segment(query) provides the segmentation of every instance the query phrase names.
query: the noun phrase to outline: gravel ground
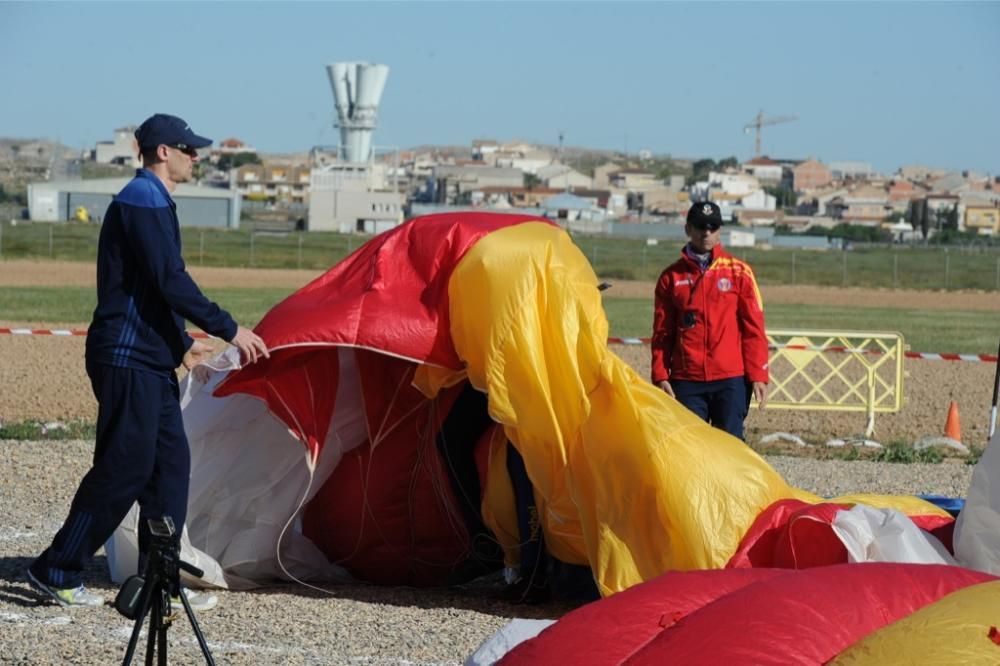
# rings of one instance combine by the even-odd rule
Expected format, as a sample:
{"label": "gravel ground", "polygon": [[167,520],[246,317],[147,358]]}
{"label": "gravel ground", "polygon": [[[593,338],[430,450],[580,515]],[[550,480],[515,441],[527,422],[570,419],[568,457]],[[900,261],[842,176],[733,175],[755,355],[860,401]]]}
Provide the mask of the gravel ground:
{"label": "gravel ground", "polygon": [[[511,606],[491,599],[502,583],[494,576],[455,588],[420,589],[338,585],[325,594],[298,586],[279,585],[252,592],[220,593],[220,607],[197,616],[218,664],[457,664],[512,617],[557,618],[572,607],[554,604],[538,607]],[[64,518],[76,484],[89,465],[92,442],[0,442],[0,664],[89,664],[121,662],[133,624],[110,608],[70,610],[39,602],[22,578],[28,563],[46,546]],[[93,419],[96,409],[83,368],[83,338],[0,337],[0,364],[4,369],[5,390],[0,393],[0,421]],[[941,433],[949,398],[960,402],[967,444],[985,443],[984,418],[991,398],[992,364],[907,360],[906,405],[900,413],[876,418],[876,437],[882,441],[909,440]],[[768,461],[792,484],[827,497],[851,492],[920,493],[965,496],[973,468],[953,461],[937,465],[902,465],[769,456]],[[749,440],[774,431],[791,432],[812,441],[858,434],[864,425],[864,415],[754,410],[747,421]],[[93,265],[43,262],[0,262],[0,286],[24,286],[93,283]],[[250,278],[297,287],[315,276],[306,271],[240,271],[229,269],[192,270],[202,286],[247,286]],[[771,302],[843,302],[851,299],[888,297],[873,291],[773,288],[764,292]],[[205,663],[189,626],[183,622],[169,631],[171,664]],[[88,586],[112,600],[116,591],[109,579],[103,555],[99,553],[87,575]],[[940,308],[941,294],[895,291],[890,298],[906,307]],[[644,377],[649,375],[647,347],[616,347],[615,351]],[[948,301],[961,297],[965,309],[996,309],[1000,295],[949,294]],[[615,283],[620,296],[649,294],[652,287],[646,283]],[[86,323],[40,324],[39,328],[82,328]],[[134,662],[141,663],[146,644],[142,640]],[[32,322],[0,321],[0,325],[32,326]]]}
{"label": "gravel ground", "polygon": [[[418,589],[347,585],[329,586],[330,595],[286,583],[251,592],[221,592],[218,608],[197,614],[199,622],[218,664],[460,664],[484,640],[514,617],[557,618],[572,608],[558,603],[535,607],[513,606],[495,601],[490,596],[501,587],[497,576],[455,588]],[[24,581],[26,565],[46,546],[63,519],[77,482],[88,467],[93,444],[87,441],[53,442],[0,441],[0,664],[79,664],[120,663],[134,624],[111,609],[66,609],[40,602]],[[772,456],[768,461],[792,484],[825,496],[849,492],[926,493],[964,497],[973,468],[959,463],[901,465]],[[170,664],[204,663],[190,626],[184,621],[168,632]],[[98,555],[86,575],[88,586],[111,600],[117,590],[109,580],[103,554]],[[144,638],[139,645],[135,663],[141,663],[145,648]]]}

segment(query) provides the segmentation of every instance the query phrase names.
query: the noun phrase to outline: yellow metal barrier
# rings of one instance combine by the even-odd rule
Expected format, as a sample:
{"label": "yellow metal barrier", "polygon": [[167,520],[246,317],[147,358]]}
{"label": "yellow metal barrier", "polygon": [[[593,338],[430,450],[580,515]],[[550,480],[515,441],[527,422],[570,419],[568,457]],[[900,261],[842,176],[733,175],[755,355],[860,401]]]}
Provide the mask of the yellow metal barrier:
{"label": "yellow metal barrier", "polygon": [[904,358],[905,346],[902,334],[892,332],[779,330],[768,329],[767,333],[770,345],[770,391],[767,408],[784,409],[838,411],[861,411],[867,414],[866,438],[873,434],[875,414],[900,411],[903,400]]}

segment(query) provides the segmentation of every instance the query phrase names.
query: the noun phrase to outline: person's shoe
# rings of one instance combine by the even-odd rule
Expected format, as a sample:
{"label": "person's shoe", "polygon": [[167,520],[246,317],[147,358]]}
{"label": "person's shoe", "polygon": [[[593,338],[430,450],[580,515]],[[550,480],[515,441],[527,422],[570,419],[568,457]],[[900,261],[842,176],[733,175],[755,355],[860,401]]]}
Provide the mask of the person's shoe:
{"label": "person's shoe", "polygon": [[551,598],[551,592],[547,584],[535,582],[525,578],[522,578],[517,581],[507,586],[497,594],[499,600],[514,604],[532,605],[536,605],[548,602]]}
{"label": "person's shoe", "polygon": [[27,573],[29,584],[32,588],[56,601],[62,607],[86,606],[95,607],[104,605],[104,598],[97,594],[86,591],[83,585],[73,588],[60,589],[41,583],[29,569]]}
{"label": "person's shoe", "polygon": [[[207,611],[213,609],[218,604],[218,597],[208,592],[197,592],[188,588],[183,588],[182,592],[186,597],[193,611]],[[184,612],[184,607],[179,597],[171,597],[171,610],[175,612]]]}

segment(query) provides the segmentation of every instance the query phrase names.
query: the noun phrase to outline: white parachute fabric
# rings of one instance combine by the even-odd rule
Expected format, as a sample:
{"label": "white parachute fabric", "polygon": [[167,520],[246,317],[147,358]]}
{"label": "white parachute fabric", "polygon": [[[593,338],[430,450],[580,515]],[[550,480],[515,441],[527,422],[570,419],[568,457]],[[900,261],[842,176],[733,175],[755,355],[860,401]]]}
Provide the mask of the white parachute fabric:
{"label": "white parachute fabric", "polygon": [[1000,429],[993,436],[974,469],[965,504],[956,522],[954,540],[956,558],[963,566],[1000,576],[1000,443]]}
{"label": "white parachute fabric", "polygon": [[831,525],[834,531],[847,549],[849,562],[886,562],[955,565],[955,560],[940,541],[933,535],[919,528],[909,517],[897,510],[885,508],[878,509],[859,504],[848,510],[838,511]]}
{"label": "white parachute fabric", "polygon": [[492,666],[519,644],[536,636],[549,626],[555,623],[556,620],[515,618],[496,632],[482,643],[478,649],[466,659],[463,666]]}
{"label": "white parachute fabric", "polygon": [[[261,400],[242,394],[218,398],[210,394],[229,372],[238,368],[238,351],[231,347],[205,367],[186,376],[181,383],[181,400],[185,429],[191,449],[191,478],[187,520],[182,540],[181,558],[206,571],[202,580],[187,580],[189,585],[237,589],[254,587],[257,581],[278,578],[308,580],[352,580],[346,570],[334,564],[301,532],[300,509],[317,493],[345,453],[366,441],[368,436],[354,354],[352,349],[341,349],[337,405],[322,452],[314,468],[307,449],[280,420],[272,415]],[[117,581],[136,571],[137,555],[137,511],[120,526],[105,546],[113,579]]]}

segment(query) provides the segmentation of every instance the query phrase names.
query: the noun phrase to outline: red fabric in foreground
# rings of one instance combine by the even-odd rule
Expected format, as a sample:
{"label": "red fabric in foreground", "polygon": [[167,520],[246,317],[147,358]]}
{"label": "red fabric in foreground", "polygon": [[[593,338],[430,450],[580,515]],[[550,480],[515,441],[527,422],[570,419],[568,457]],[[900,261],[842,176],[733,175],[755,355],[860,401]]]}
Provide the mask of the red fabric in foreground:
{"label": "red fabric in foreground", "polygon": [[542,632],[537,638],[519,644],[500,661],[504,666],[526,664],[618,664],[656,637],[667,627],[708,603],[747,585],[766,580],[787,573],[777,569],[733,569],[671,572],[601,600],[576,609]]}
{"label": "red fabric in foreground", "polygon": [[534,638],[516,647],[500,662],[503,666],[533,664],[724,664],[823,664],[864,636],[935,601],[954,590],[995,579],[990,575],[952,566],[870,563],[844,564],[800,570],[776,569],[730,569],[689,572],[672,572],[572,612]]}
{"label": "red fabric in foreground", "polygon": [[636,666],[668,663],[687,664],[753,664],[758,665],[823,664],[866,635],[968,585],[994,580],[994,576],[953,566],[882,563],[861,563],[804,569],[739,589],[689,615],[676,625],[663,632],[625,663]]}

